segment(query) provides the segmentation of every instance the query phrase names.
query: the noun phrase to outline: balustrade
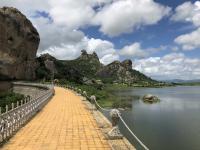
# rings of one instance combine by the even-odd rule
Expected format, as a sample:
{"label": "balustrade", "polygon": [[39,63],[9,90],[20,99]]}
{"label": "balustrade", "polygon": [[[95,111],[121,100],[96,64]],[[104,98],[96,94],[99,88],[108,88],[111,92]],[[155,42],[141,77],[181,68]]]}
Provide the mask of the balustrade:
{"label": "balustrade", "polygon": [[[47,103],[54,94],[54,90],[53,86],[50,87],[46,86],[47,87],[47,91],[41,95],[37,95],[39,96],[36,98],[31,98],[30,96],[26,96],[24,100],[18,101],[16,104],[12,103],[10,111],[8,105],[6,105],[6,109],[4,113],[2,113],[2,110],[0,106],[0,143],[2,143],[9,138],[19,129],[26,123],[39,111],[43,108],[46,103],[47,105]],[[27,84],[22,84],[28,86],[30,86]],[[36,86],[36,84],[33,85]],[[37,85],[40,86],[41,86],[41,85]],[[43,86],[44,88],[44,85],[42,85]]]}

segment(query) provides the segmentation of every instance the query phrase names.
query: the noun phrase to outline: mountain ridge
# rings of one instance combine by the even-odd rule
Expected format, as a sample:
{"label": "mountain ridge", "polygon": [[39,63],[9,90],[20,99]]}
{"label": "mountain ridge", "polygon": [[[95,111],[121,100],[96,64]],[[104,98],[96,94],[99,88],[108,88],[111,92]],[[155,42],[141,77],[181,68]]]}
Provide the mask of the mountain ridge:
{"label": "mountain ridge", "polygon": [[[73,82],[88,84],[96,83],[98,81],[97,80],[104,83],[117,83],[128,84],[130,85],[136,83],[144,83],[148,85],[149,84],[158,83],[158,81],[152,79],[143,74],[136,70],[132,69],[132,61],[128,59],[121,62],[119,61],[115,61],[107,65],[105,65],[101,64],[99,60],[98,56],[95,51],[91,54],[88,54],[86,50],[82,50],[81,55],[77,58],[73,60],[58,60],[52,56],[48,54],[44,54],[37,58],[37,60],[40,64],[36,71],[37,79],[46,78],[44,77],[54,73],[50,70],[54,70],[55,78],[62,79],[66,79]],[[51,69],[47,68],[46,62],[50,60],[50,61],[54,61],[53,62],[54,69]],[[49,80],[52,77],[48,77]]]}

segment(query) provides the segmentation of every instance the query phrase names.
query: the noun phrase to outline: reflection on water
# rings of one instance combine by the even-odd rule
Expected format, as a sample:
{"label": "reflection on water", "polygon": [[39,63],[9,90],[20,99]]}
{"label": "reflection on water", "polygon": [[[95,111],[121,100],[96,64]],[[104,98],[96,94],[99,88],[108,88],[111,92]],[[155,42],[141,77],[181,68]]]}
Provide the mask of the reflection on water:
{"label": "reflection on water", "polygon": [[[135,96],[141,97],[146,94],[150,94],[158,96],[161,100],[161,102],[153,104],[147,104],[140,100],[135,98],[132,102],[132,109],[128,111],[123,111],[122,115],[127,123],[134,132],[150,149],[155,150],[193,150],[200,150],[200,87],[196,86],[188,87],[177,87],[155,88],[137,88],[122,90],[115,92],[118,96]],[[135,144],[139,150],[140,148],[132,138],[125,128],[121,124],[120,127],[124,135],[126,135],[130,141]]]}

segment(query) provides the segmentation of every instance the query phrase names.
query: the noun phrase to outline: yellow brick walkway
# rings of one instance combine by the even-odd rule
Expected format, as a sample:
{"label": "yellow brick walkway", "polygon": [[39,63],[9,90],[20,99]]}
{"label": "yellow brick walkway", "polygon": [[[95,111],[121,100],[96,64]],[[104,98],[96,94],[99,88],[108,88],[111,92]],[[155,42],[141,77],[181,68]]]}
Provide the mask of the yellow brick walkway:
{"label": "yellow brick walkway", "polygon": [[106,141],[103,136],[94,119],[88,110],[84,106],[81,101],[80,98],[70,91],[62,88],[56,87],[55,90],[55,95],[49,103],[44,107],[42,111],[37,114],[27,125],[18,131],[16,135],[11,138],[8,143],[7,143],[0,149],[7,150],[85,150],[89,149],[94,150],[105,150],[111,149]]}

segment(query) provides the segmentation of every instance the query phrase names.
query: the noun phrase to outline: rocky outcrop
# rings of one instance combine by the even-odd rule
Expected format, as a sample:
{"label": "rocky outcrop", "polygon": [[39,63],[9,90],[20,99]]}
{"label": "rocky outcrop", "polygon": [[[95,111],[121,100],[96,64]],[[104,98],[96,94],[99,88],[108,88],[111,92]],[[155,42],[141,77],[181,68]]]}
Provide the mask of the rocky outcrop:
{"label": "rocky outcrop", "polygon": [[150,94],[146,94],[148,95],[144,95],[142,99],[143,99],[144,102],[153,103],[159,102],[160,100],[158,97]]}
{"label": "rocky outcrop", "polygon": [[0,8],[0,42],[0,75],[5,76],[10,79],[24,79],[31,80],[35,78],[35,70],[38,64],[35,60],[36,56],[36,54],[39,44],[40,39],[37,31],[32,24],[21,12],[14,8],[8,7],[2,7],[4,8]]}
{"label": "rocky outcrop", "polygon": [[132,68],[132,61],[128,59],[126,60],[125,60],[121,63],[123,67],[124,67],[128,70],[131,70]]}
{"label": "rocky outcrop", "polygon": [[96,52],[91,53],[93,54],[88,54],[86,50],[82,49],[84,50],[81,50],[81,54],[79,58],[78,56],[78,59],[87,60],[93,61],[91,60],[96,61],[100,64],[99,58],[98,57],[96,53]]}
{"label": "rocky outcrop", "polygon": [[122,83],[131,84],[136,82],[147,81],[154,81],[152,80],[141,73],[137,71],[132,69],[132,61],[130,60],[124,60],[123,62],[117,61],[115,61],[111,63],[106,66],[105,66],[97,72],[97,76],[101,78],[108,79],[113,82],[116,83]]}
{"label": "rocky outcrop", "polygon": [[45,67],[45,68],[49,70],[51,74],[56,74],[57,72],[57,68],[56,70],[55,63],[56,59],[50,55],[48,54],[44,54],[39,57],[43,60]]}
{"label": "rocky outcrop", "polygon": [[[55,73],[55,77],[59,79],[66,79],[73,82],[77,82],[89,85],[95,85],[98,87],[102,87],[104,82],[105,83],[123,83],[130,84],[138,82],[144,82],[148,83],[156,81],[154,81],[143,74],[137,71],[132,69],[132,61],[130,60],[125,60],[121,62],[119,61],[115,61],[110,64],[103,66],[100,62],[98,57],[96,53],[94,51],[92,54],[88,54],[86,50],[82,50],[80,55],[77,59],[68,61],[60,60],[55,59],[55,58],[48,54],[46,54],[42,55],[38,58],[37,59],[40,65],[40,66],[37,70],[37,77],[41,79],[51,79],[51,75],[50,71],[53,72],[50,70],[57,70],[53,73]],[[53,67],[51,66],[55,66],[55,68]]]}
{"label": "rocky outcrop", "polygon": [[97,55],[96,52],[91,53],[93,54],[88,54],[86,50],[82,50],[81,53],[80,58],[79,56],[76,60],[75,58],[75,61],[80,64],[79,65],[83,64],[81,65],[85,65],[86,69],[89,65],[91,71],[93,72],[97,72],[102,66],[102,64],[101,64]]}
{"label": "rocky outcrop", "polygon": [[76,59],[71,61],[67,61],[65,62],[72,65],[79,70],[81,74],[86,75],[86,77],[92,78],[95,77],[96,72],[103,66],[100,62],[98,57],[96,53],[94,51],[92,54],[88,54],[86,50],[82,50],[81,53],[81,55]]}

